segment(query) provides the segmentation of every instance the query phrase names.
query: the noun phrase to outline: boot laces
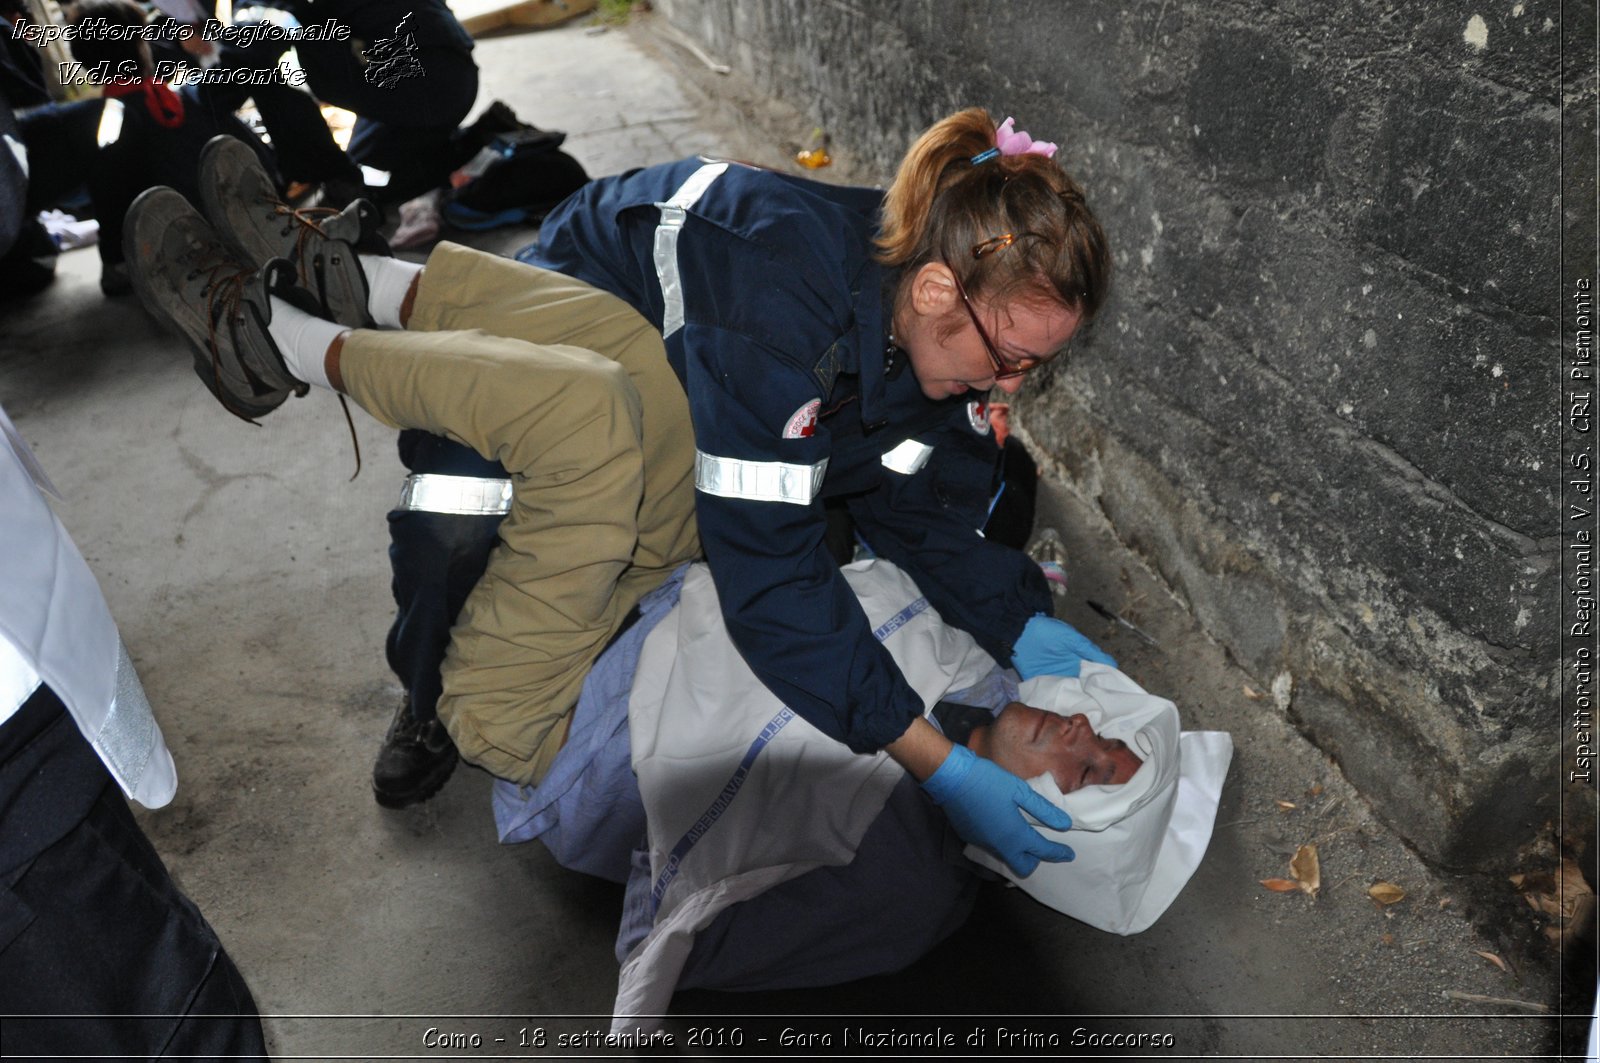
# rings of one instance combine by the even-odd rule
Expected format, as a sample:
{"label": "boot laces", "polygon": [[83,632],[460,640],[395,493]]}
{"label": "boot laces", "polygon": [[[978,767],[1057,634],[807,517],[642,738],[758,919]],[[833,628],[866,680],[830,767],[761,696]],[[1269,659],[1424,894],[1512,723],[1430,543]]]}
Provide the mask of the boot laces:
{"label": "boot laces", "polygon": [[[297,269],[299,282],[303,287],[315,284],[320,291],[321,279],[312,277],[308,249],[313,234],[327,241],[335,240],[323,226],[323,222],[339,215],[342,211],[323,207],[295,207],[276,197],[262,197],[262,201],[272,209],[269,218],[283,219],[285,226],[281,231],[285,236],[293,228],[296,233],[293,259]],[[345,395],[336,392],[347,423],[355,459],[355,470],[351,476],[352,481],[360,474],[361,464],[359,441]]]}
{"label": "boot laces", "polygon": [[292,230],[296,233],[292,259],[296,263],[301,284],[306,286],[312,282],[310,262],[313,256],[308,253],[308,247],[314,235],[326,241],[335,240],[325,228],[324,223],[338,216],[341,211],[325,207],[294,207],[280,199],[263,197],[263,202],[272,208],[270,217],[282,220],[285,224],[280,233],[285,236]]}
{"label": "boot laces", "polygon": [[[255,270],[239,261],[220,245],[212,243],[201,243],[194,248],[189,258],[191,267],[185,279],[191,281],[205,274],[206,280],[199,293],[206,300],[207,344],[211,357],[216,393],[228,411],[250,423],[257,423],[252,417],[237,408],[226,399],[227,389],[223,387],[219,335],[219,322],[225,322],[224,327],[232,331],[243,318],[243,287]],[[253,388],[266,390],[268,385],[239,357],[239,367]]]}

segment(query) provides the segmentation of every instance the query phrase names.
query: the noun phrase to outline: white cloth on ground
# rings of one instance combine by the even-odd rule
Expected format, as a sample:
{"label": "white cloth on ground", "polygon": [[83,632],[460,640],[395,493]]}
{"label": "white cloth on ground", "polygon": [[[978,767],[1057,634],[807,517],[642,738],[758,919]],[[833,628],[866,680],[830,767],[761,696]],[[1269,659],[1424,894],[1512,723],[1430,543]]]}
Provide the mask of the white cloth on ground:
{"label": "white cloth on ground", "polygon": [[[652,1025],[644,1018],[664,1012],[697,932],[725,908],[817,866],[847,864],[902,773],[885,754],[856,755],[784,708],[745,665],[727,634],[708,570],[696,565],[686,576],[678,608],[646,640],[638,671],[652,681],[636,682],[628,710],[635,766],[648,816],[656,926],[622,965],[612,1029]],[[905,574],[882,560],[849,565],[844,572],[880,639],[928,710],[950,691],[971,687],[994,669],[994,662],[966,633],[946,624]],[[783,829],[773,830],[781,806]]]}
{"label": "white cloth on ground", "polygon": [[1145,761],[1133,778],[1121,786],[1091,786],[1063,795],[1049,773],[1028,781],[1031,787],[1073,816],[1073,829],[1063,833],[1040,827],[1041,834],[1073,846],[1077,858],[1069,863],[1043,863],[1030,875],[1019,879],[1000,861],[978,847],[968,847],[967,855],[977,863],[1009,878],[1031,896],[1058,911],[1109,932],[1132,935],[1148,928],[1171,904],[1196,869],[1208,845],[1233,745],[1227,732],[1180,732],[1178,710],[1170,701],[1147,693],[1125,674],[1105,665],[1085,662],[1076,678],[1041,676],[1023,683],[1018,696],[1027,704],[1066,715],[1083,713],[1101,737],[1121,739]]}
{"label": "white cloth on ground", "polygon": [[496,778],[492,792],[492,805],[500,840],[509,844],[539,838],[563,867],[619,882],[628,881],[632,851],[645,837],[645,814],[631,766],[627,711],[629,695],[637,673],[640,650],[649,634],[676,603],[686,565],[639,602],[640,619],[600,656],[583,685],[565,744],[538,787],[524,786]]}

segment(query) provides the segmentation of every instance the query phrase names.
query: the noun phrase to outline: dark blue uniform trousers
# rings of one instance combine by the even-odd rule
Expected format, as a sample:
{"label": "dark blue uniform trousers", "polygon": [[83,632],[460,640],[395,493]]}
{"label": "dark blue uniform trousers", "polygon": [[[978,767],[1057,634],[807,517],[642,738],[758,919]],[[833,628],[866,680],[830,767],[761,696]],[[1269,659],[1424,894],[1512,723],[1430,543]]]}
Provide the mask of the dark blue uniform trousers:
{"label": "dark blue uniform trousers", "polygon": [[[441,687],[440,668],[450,637],[450,630],[466,598],[485,570],[502,517],[453,515],[396,509],[388,514],[393,593],[398,611],[385,643],[388,663],[409,694],[412,714],[420,723],[436,718]],[[400,459],[410,472],[505,479],[507,475],[500,463],[486,459],[468,447],[419,429],[402,430],[398,440]]]}
{"label": "dark blue uniform trousers", "polygon": [[167,1055],[207,1058],[266,1058],[257,1008],[244,981],[199,910],[177,887],[135,820],[124,797],[56,695],[43,685],[0,729],[0,1056],[85,1055],[141,1059]]}

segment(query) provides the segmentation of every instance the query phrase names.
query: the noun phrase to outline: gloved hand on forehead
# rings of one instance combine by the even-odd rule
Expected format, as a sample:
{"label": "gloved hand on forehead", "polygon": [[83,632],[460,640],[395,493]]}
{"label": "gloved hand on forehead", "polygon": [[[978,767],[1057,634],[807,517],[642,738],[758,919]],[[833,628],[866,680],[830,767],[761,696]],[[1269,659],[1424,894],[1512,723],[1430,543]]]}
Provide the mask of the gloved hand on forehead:
{"label": "gloved hand on forehead", "polygon": [[1116,667],[1116,661],[1071,625],[1041,613],[1030,619],[1013,648],[1012,663],[1024,680],[1041,675],[1053,675],[1071,678],[1078,677],[1082,662],[1090,661]]}
{"label": "gloved hand on forehead", "polygon": [[1000,857],[1019,878],[1031,874],[1042,860],[1057,862],[1073,860],[1075,855],[1069,846],[1046,839],[1022,816],[1024,811],[1053,830],[1070,830],[1072,817],[1029,787],[1023,780],[965,747],[956,744],[937,771],[922,784],[929,796],[943,809],[960,837],[969,843],[979,845]]}

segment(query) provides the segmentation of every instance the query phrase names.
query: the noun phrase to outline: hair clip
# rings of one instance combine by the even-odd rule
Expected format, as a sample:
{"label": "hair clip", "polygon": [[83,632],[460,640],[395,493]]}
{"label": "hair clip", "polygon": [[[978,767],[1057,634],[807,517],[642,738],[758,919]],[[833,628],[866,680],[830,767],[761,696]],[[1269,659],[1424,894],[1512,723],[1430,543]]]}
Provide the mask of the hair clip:
{"label": "hair clip", "polygon": [[1015,234],[1007,232],[981,242],[973,247],[971,253],[974,259],[980,258],[986,254],[997,252],[1011,246],[1016,240]]}
{"label": "hair clip", "polygon": [[1000,155],[1002,151],[997,147],[992,147],[970,158],[971,165],[976,166],[988,161]]}
{"label": "hair clip", "polygon": [[1059,147],[1054,143],[1034,141],[1027,132],[1014,130],[1014,119],[1008,116],[996,129],[995,140],[996,148],[992,149],[1003,155],[1034,154],[1051,159]]}

